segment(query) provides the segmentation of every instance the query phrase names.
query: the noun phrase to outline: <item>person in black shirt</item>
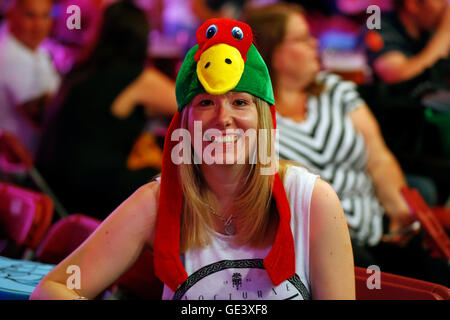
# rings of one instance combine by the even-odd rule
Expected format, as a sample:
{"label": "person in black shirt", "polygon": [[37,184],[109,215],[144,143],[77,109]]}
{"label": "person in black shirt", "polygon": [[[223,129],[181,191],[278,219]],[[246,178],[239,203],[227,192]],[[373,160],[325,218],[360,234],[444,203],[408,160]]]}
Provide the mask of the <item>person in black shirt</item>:
{"label": "person in black shirt", "polygon": [[122,1],[112,5],[106,9],[98,39],[88,57],[68,74],[57,97],[53,103],[51,113],[46,121],[44,136],[35,164],[69,213],[82,213],[96,218],[103,219],[132,193],[138,187],[148,182],[158,173],[160,169],[149,166],[136,170],[129,169],[127,161],[136,141],[143,131],[147,121],[146,113],[171,115],[175,113],[177,108],[173,83],[153,69],[145,69],[145,61],[147,57],[149,26],[145,13],[136,7],[129,1]]}
{"label": "person in black shirt", "polygon": [[450,51],[450,4],[445,0],[395,0],[396,8],[393,14],[382,19],[381,28],[378,32],[383,42],[383,47],[379,50],[370,50],[371,58],[375,72],[385,83],[394,84],[410,80],[420,76],[428,69],[433,67],[441,60],[448,60]]}
{"label": "person in black shirt", "polygon": [[[388,143],[395,152],[399,147],[403,151],[413,151],[419,141],[420,136],[415,139],[411,137],[423,124],[423,106],[421,100],[425,94],[441,89],[450,89],[450,4],[445,0],[394,0],[396,10],[391,14],[383,16],[381,23],[381,29],[369,31],[368,35],[372,36],[372,41],[367,41],[369,59],[375,73],[376,90],[372,92],[371,99],[378,108],[381,125],[385,127]],[[402,133],[394,130],[399,124],[400,119],[409,124]],[[396,141],[391,137],[396,135]]]}
{"label": "person in black shirt", "polygon": [[[361,94],[371,107],[381,126],[386,142],[406,171],[420,175],[428,175],[429,170],[424,167],[428,157],[441,158],[443,147],[436,127],[426,121],[424,113],[424,105],[423,100],[426,95],[443,89],[450,90],[450,4],[445,0],[394,0],[395,10],[391,13],[383,16],[381,22],[381,29],[368,31],[366,38],[369,60],[374,72],[374,83],[368,86],[363,86],[359,89]],[[430,195],[427,200],[432,203],[438,201],[436,196]]]}

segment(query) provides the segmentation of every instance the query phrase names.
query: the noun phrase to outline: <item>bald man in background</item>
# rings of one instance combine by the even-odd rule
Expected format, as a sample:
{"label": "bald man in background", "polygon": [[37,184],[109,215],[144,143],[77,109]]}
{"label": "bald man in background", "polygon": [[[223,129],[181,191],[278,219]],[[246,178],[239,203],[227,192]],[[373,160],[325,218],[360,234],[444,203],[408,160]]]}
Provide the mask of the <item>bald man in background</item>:
{"label": "bald man in background", "polygon": [[58,88],[60,79],[47,53],[40,48],[41,44],[50,33],[52,25],[51,11],[53,4],[52,0],[14,0],[6,13],[6,23],[0,27],[0,128],[13,133],[34,156],[40,139],[42,121],[51,96]]}

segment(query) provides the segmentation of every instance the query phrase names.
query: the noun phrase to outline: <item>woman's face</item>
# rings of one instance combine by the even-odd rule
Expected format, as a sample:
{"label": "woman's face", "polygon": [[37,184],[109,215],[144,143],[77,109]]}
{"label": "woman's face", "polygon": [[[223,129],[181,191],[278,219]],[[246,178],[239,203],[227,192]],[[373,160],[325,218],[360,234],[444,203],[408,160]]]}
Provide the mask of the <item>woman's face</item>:
{"label": "woman's face", "polygon": [[287,21],[286,32],[283,42],[276,48],[273,57],[273,66],[278,75],[283,75],[292,81],[298,82],[305,86],[309,85],[314,79],[317,73],[320,69],[320,65],[318,53],[318,42],[310,33],[307,22],[302,15],[295,13],[290,15]]}
{"label": "woman's face", "polygon": [[193,147],[197,156],[202,155],[202,164],[206,163],[233,164],[243,162],[248,163],[249,154],[250,150],[254,150],[256,143],[256,137],[246,134],[252,131],[257,132],[258,126],[258,115],[257,108],[252,95],[244,92],[236,92],[232,91],[222,95],[213,95],[206,93],[199,94],[192,101],[188,109],[188,130],[190,134]]}

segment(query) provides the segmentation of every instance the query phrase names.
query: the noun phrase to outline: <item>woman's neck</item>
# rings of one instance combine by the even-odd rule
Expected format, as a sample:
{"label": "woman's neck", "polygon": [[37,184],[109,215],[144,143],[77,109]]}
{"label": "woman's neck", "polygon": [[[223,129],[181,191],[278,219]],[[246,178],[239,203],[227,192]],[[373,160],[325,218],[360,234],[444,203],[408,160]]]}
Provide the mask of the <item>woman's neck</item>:
{"label": "woman's neck", "polygon": [[294,88],[280,87],[282,88],[276,88],[276,92],[277,110],[282,116],[290,118],[295,121],[300,122],[304,121],[306,119],[307,107],[307,99],[308,95],[305,91]]}
{"label": "woman's neck", "polygon": [[[243,171],[246,165],[202,165],[202,172],[207,185],[216,197],[219,203],[217,209],[224,213],[223,216],[228,217],[231,213],[230,211],[236,192],[240,187],[242,183]],[[230,212],[229,214],[225,214],[225,212]]]}

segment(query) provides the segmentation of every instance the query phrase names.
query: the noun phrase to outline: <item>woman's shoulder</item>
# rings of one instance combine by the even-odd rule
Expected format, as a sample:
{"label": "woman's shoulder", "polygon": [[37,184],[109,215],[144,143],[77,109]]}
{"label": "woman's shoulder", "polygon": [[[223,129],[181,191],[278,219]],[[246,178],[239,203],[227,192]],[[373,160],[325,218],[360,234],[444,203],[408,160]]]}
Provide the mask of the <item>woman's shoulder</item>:
{"label": "woman's shoulder", "polygon": [[328,71],[322,71],[317,74],[316,78],[316,82],[322,84],[325,90],[323,91],[330,93],[336,90],[332,90],[334,89],[341,88],[339,89],[347,90],[351,89],[356,90],[357,87],[355,83],[344,79],[340,76],[336,74],[332,73]]}
{"label": "woman's shoulder", "polygon": [[318,175],[312,172],[306,168],[298,164],[287,163],[283,180],[286,193],[291,203],[296,203],[304,205],[308,207],[311,200],[311,196],[315,187],[316,182],[318,179]]}
{"label": "woman's shoulder", "polygon": [[[126,219],[130,218],[131,216],[138,216],[140,218],[138,220],[142,219],[146,221],[155,219],[156,217],[159,199],[159,183],[155,181],[152,181],[140,187],[123,202],[115,211],[121,212],[120,215]],[[139,213],[138,215],[135,213]]]}
{"label": "woman's shoulder", "polygon": [[330,192],[335,193],[334,189],[332,187],[329,183],[324,180],[320,178],[320,175],[305,167],[301,165],[297,164],[288,164],[284,178],[285,185],[295,184],[304,183],[302,184],[309,183],[316,193],[322,194]]}
{"label": "woman's shoulder", "polygon": [[[140,187],[135,191],[133,195],[134,199],[139,205],[143,205],[143,206],[147,205],[151,202],[156,204],[158,203],[159,195],[160,185],[159,181],[152,181]],[[152,200],[154,201],[149,201]]]}
{"label": "woman's shoulder", "polygon": [[308,178],[311,179],[315,179],[319,174],[311,169],[304,166],[296,162],[287,160],[280,160],[280,168],[279,172],[282,180],[286,183],[292,180],[296,181],[300,179],[304,179]]}
{"label": "woman's shoulder", "polygon": [[317,74],[316,78],[316,82],[319,83],[323,84],[326,88],[330,88],[337,84],[341,83],[343,81],[341,77],[339,75],[332,73],[328,71],[322,71]]}
{"label": "woman's shoulder", "polygon": [[343,79],[338,75],[331,73],[327,71],[323,71],[318,74],[317,78],[317,82],[322,84],[324,88],[321,93],[322,96],[326,96],[334,101],[338,100],[340,102],[338,104],[334,103],[329,103],[328,106],[344,106],[344,113],[347,114],[363,104],[363,101],[359,94],[357,86],[355,82]]}

